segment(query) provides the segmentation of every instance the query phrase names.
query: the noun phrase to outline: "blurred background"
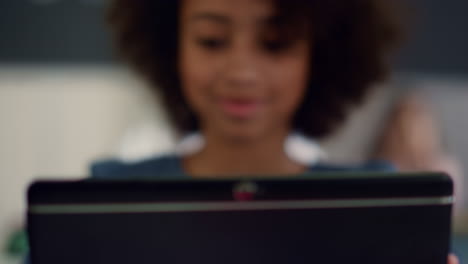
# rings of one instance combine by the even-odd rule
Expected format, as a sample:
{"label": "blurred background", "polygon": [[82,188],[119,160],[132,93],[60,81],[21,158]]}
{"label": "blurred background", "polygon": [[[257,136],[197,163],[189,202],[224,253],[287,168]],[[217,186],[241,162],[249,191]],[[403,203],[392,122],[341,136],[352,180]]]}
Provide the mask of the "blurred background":
{"label": "blurred background", "polygon": [[[19,263],[19,257],[24,247],[24,239],[18,231],[24,226],[25,191],[29,183],[35,178],[82,178],[88,174],[88,166],[93,160],[116,156],[126,160],[136,160],[170,150],[175,142],[163,113],[144,86],[129,70],[115,60],[104,18],[106,0],[0,0],[0,263]],[[355,111],[343,129],[321,143],[330,162],[343,163],[357,163],[374,158],[386,158],[393,161],[404,170],[444,170],[452,173],[456,181],[457,201],[454,247],[461,258],[468,258],[468,180],[463,173],[468,171],[468,53],[467,17],[468,0],[407,0],[410,7],[407,42],[396,58],[392,77],[370,96],[367,103]],[[421,162],[413,162],[405,159],[403,142],[411,141],[437,149],[436,154]]]}

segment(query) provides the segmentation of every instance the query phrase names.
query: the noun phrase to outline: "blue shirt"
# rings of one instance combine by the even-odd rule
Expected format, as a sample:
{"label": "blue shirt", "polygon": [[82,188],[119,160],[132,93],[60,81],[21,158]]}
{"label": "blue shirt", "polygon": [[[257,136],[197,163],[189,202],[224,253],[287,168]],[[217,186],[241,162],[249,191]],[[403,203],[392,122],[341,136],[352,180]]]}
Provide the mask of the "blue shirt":
{"label": "blue shirt", "polygon": [[[134,177],[157,178],[167,177],[184,178],[190,178],[190,176],[184,171],[181,158],[174,155],[167,155],[148,159],[143,161],[132,163],[128,163],[117,160],[111,160],[99,161],[91,165],[91,174],[92,178],[103,179],[122,179]],[[344,171],[394,171],[395,169],[390,163],[382,161],[371,161],[362,165],[346,166],[321,163],[309,167],[309,172]]]}

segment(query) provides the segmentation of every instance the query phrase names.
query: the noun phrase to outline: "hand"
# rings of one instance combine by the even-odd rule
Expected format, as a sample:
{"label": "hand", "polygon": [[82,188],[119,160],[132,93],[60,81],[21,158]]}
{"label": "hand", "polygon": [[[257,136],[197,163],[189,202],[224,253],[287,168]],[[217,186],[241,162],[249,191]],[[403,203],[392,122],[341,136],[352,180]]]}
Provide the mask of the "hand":
{"label": "hand", "polygon": [[448,261],[447,263],[450,264],[459,264],[459,260],[458,259],[455,255],[451,254],[449,254]]}
{"label": "hand", "polygon": [[462,170],[462,166],[457,157],[455,157],[446,152],[440,132],[440,125],[428,102],[426,102],[422,96],[417,94],[411,94],[402,98],[393,111],[381,136],[377,149],[376,158],[389,161],[400,171],[406,171],[410,172],[419,171],[429,171],[444,172],[452,177],[454,184],[457,203],[455,203],[455,215],[458,215],[459,211],[465,207],[462,201],[464,200],[464,174]]}

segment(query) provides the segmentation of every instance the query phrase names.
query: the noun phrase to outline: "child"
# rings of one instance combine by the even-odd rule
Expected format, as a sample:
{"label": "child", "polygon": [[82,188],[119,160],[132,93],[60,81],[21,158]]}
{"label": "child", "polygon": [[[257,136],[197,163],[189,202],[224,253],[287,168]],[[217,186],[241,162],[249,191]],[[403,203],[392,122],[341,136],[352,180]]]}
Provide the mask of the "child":
{"label": "child", "polygon": [[[298,162],[285,151],[288,135],[294,132],[315,139],[325,137],[339,127],[352,107],[361,102],[374,83],[384,79],[387,72],[386,57],[397,41],[398,31],[395,22],[386,10],[383,1],[374,0],[290,1],[244,0],[240,1],[216,0],[157,1],[153,0],[116,0],[111,3],[110,19],[117,45],[124,58],[142,74],[159,94],[175,128],[180,136],[199,131],[205,143],[200,151],[183,156],[173,155],[156,158],[133,164],[126,164],[114,161],[96,163],[92,168],[93,177],[118,177],[172,175],[176,177],[220,177],[232,175],[296,175],[307,171],[351,169],[323,164]],[[353,169],[372,170],[384,170],[392,167],[384,163],[371,163]]]}

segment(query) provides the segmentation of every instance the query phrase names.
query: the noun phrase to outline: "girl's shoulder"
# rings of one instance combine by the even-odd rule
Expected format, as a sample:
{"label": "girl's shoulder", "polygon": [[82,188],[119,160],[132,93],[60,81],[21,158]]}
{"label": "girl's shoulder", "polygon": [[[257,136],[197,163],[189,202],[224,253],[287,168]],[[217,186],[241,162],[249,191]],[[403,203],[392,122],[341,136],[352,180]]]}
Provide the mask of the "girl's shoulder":
{"label": "girl's shoulder", "polygon": [[349,171],[353,172],[364,171],[388,172],[397,171],[396,167],[391,163],[387,161],[383,160],[372,160],[367,162],[359,164],[348,165],[328,163],[318,163],[310,167],[310,172],[344,172]]}
{"label": "girl's shoulder", "polygon": [[184,175],[180,161],[178,157],[174,155],[163,155],[135,162],[126,162],[121,160],[115,159],[102,160],[91,163],[90,170],[91,178],[104,179],[121,179],[133,177],[153,178],[172,177],[181,177]]}

